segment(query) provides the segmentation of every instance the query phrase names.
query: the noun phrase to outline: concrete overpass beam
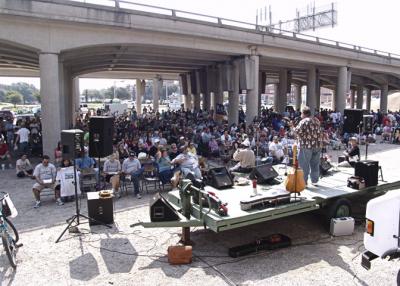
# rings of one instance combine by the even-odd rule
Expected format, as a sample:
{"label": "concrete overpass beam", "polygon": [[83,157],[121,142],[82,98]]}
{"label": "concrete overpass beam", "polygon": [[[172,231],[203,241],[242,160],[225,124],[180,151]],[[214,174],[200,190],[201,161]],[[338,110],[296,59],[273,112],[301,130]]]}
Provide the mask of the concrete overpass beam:
{"label": "concrete overpass beam", "polygon": [[370,88],[367,88],[366,91],[366,110],[369,112],[371,109],[371,92],[372,92]]}
{"label": "concrete overpass beam", "polygon": [[388,83],[386,83],[381,86],[380,103],[380,111],[384,113],[387,113],[388,109]]}
{"label": "concrete overpass beam", "polygon": [[334,99],[334,110],[341,112],[342,115],[346,107],[346,104],[348,88],[348,71],[347,67],[344,66],[339,68],[338,73],[338,78],[337,87]]}
{"label": "concrete overpass beam", "polygon": [[136,79],[136,111],[139,116],[142,112],[142,83],[140,79]]}
{"label": "concrete overpass beam", "polygon": [[258,107],[259,85],[259,55],[253,55],[245,59],[245,61],[248,61],[248,64],[244,65],[249,67],[249,72],[246,71],[246,77],[249,76],[249,85],[246,96],[246,119],[247,123],[251,123],[258,114]]}
{"label": "concrete overpass beam", "polygon": [[362,109],[363,107],[364,88],[363,86],[359,85],[357,87],[357,98],[356,105],[357,109]]}
{"label": "concrete overpass beam", "polygon": [[230,75],[231,77],[232,89],[229,93],[228,114],[228,124],[230,125],[234,124],[238,124],[239,120],[239,94],[240,90],[239,83],[239,75],[240,77],[239,68],[240,64],[238,60],[236,60],[235,62],[234,60],[232,71]]}
{"label": "concrete overpass beam", "polygon": [[41,53],[39,56],[40,76],[42,115],[42,127],[43,149],[43,154],[47,154],[54,160],[54,152],[52,152],[60,139],[60,133],[62,129],[61,110],[63,100],[61,92],[61,86],[60,84],[63,79],[60,74],[61,67],[58,54],[52,53]]}
{"label": "concrete overpass beam", "polygon": [[316,85],[317,79],[317,73],[315,68],[310,68],[308,71],[307,91],[306,104],[310,109],[313,115],[315,113],[316,103],[316,89],[317,83]]}

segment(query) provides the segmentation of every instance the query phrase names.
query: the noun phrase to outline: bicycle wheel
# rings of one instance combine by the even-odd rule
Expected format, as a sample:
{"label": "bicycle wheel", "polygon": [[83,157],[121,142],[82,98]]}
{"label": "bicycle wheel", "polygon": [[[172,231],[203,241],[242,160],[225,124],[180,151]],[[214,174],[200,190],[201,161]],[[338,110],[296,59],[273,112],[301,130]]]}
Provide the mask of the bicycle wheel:
{"label": "bicycle wheel", "polygon": [[3,246],[5,250],[10,263],[13,268],[17,268],[16,253],[17,249],[16,248],[15,243],[9,234],[5,231],[3,231],[2,236],[2,240]]}
{"label": "bicycle wheel", "polygon": [[[10,228],[9,229],[8,227],[9,234],[13,240],[15,244],[19,239],[19,235],[17,230],[11,221],[5,217],[4,218],[4,219],[7,225],[10,226]],[[10,229],[11,228],[12,230],[12,232],[11,233]]]}

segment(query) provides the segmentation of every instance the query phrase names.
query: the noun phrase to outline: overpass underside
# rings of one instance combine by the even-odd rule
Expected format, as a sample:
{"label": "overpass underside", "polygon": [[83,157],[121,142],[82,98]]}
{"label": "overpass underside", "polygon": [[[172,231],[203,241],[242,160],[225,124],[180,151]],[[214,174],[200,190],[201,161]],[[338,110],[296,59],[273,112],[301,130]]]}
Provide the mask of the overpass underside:
{"label": "overpass underside", "polygon": [[[239,94],[246,93],[246,120],[251,121],[259,114],[261,106],[261,95],[272,89],[274,96],[274,109],[279,112],[283,112],[290,99],[298,110],[303,102],[313,110],[320,109],[321,87],[329,88],[333,94],[332,109],[343,111],[346,106],[370,109],[372,90],[381,90],[381,110],[387,111],[387,96],[389,91],[400,89],[400,60],[386,55],[364,53],[360,50],[302,40],[298,38],[235,27],[219,23],[213,24],[171,16],[57,0],[0,0],[0,76],[41,76],[42,119],[44,151],[51,154],[59,139],[61,129],[70,128],[79,110],[79,78],[101,76],[136,79],[136,108],[140,113],[146,80],[151,80],[153,85],[153,108],[158,110],[163,80],[180,80],[184,108],[215,110],[217,105],[224,103],[224,95],[228,95],[228,123],[238,123]],[[306,90],[303,100],[301,90]]]}

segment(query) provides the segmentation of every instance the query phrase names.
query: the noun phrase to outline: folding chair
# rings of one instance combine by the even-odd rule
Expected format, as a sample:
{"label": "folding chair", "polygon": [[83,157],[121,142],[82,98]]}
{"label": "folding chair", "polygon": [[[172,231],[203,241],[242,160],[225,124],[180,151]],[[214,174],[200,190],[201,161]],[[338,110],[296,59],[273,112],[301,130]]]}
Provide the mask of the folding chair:
{"label": "folding chair", "polygon": [[148,163],[144,164],[144,170],[142,176],[142,191],[145,187],[147,193],[149,193],[149,186],[154,186],[154,190],[158,191],[161,189],[161,185],[160,180],[158,174],[158,170],[154,163],[152,162],[153,163]]}

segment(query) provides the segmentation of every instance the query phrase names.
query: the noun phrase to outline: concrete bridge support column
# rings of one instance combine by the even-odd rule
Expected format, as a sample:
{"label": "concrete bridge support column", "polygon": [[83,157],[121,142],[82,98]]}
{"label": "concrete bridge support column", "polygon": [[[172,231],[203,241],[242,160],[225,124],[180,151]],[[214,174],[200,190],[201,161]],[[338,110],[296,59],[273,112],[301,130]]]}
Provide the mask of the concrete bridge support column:
{"label": "concrete bridge support column", "polygon": [[366,109],[369,113],[371,110],[371,89],[367,88],[366,91]]}
{"label": "concrete bridge support column", "polygon": [[388,109],[388,83],[386,83],[381,86],[380,103],[380,111],[384,113],[387,113]]}
{"label": "concrete bridge support column", "polygon": [[258,117],[258,107],[259,85],[259,56],[255,55],[255,51],[252,51],[253,55],[244,60],[251,61],[249,65],[249,74],[245,76],[249,76],[249,81],[250,85],[248,88],[246,96],[246,121],[248,124],[252,122],[257,115]]}
{"label": "concrete bridge support column", "polygon": [[141,94],[141,98],[144,98],[146,93],[146,80],[144,79],[142,80],[141,81],[141,89],[140,87]]}
{"label": "concrete bridge support column", "polygon": [[234,60],[232,71],[230,75],[231,79],[230,79],[232,87],[232,89],[229,93],[228,114],[228,124],[230,125],[234,124],[238,124],[239,120],[239,94],[240,90],[239,83],[239,67],[240,63],[236,60],[235,62]]}
{"label": "concrete bridge support column", "polygon": [[315,106],[316,110],[320,111],[321,92],[320,79],[320,73],[318,69],[316,71],[316,79],[315,96]]}
{"label": "concrete bridge support column", "polygon": [[351,109],[355,108],[355,91],[356,90],[352,89],[349,91],[351,92],[350,97],[350,108],[353,108]]}
{"label": "concrete bridge support column", "polygon": [[180,77],[181,88],[182,98],[183,103],[184,107],[185,110],[189,109],[189,105],[190,105],[189,101],[188,90],[188,84],[187,75],[185,74],[181,74]]}
{"label": "concrete bridge support column", "polygon": [[311,68],[308,70],[308,74],[307,91],[306,104],[310,109],[312,114],[316,113],[315,112],[316,104],[316,89],[317,83],[316,85],[317,77],[316,68]]}
{"label": "concrete bridge support column", "polygon": [[278,113],[280,113],[284,112],[287,104],[287,93],[291,92],[288,89],[288,72],[286,69],[282,69],[279,73],[279,80],[278,91],[276,95],[276,98],[274,102],[275,105],[274,108]]}
{"label": "concrete bridge support column", "polygon": [[223,71],[224,69],[222,64],[218,64],[217,71],[217,76],[215,99],[215,104],[223,104],[223,95],[224,93],[223,82],[224,74],[223,76],[224,71]]}
{"label": "concrete bridge support column", "polygon": [[142,83],[140,79],[136,79],[136,111],[139,116],[142,112]]}
{"label": "concrete bridge support column", "polygon": [[207,106],[206,106],[208,111],[215,110],[215,68],[213,67],[209,67],[207,68],[206,77],[207,93],[209,96],[209,101]]}
{"label": "concrete bridge support column", "polygon": [[357,87],[357,98],[356,105],[357,109],[362,109],[363,107],[364,88],[364,87],[360,85],[358,86]]}
{"label": "concrete bridge support column", "polygon": [[42,111],[41,109],[42,123],[43,153],[48,155],[54,160],[54,152],[52,152],[60,139],[60,133],[62,129],[61,112],[62,106],[64,101],[63,100],[61,92],[60,83],[63,78],[60,75],[60,70],[61,66],[59,62],[59,58],[58,54],[52,53],[42,53],[39,55],[40,77]]}
{"label": "concrete bridge support column", "polygon": [[187,108],[185,109],[189,110],[193,110],[193,101],[192,84],[191,75],[189,72],[187,75],[186,73],[187,85],[187,92],[186,96]]}
{"label": "concrete bridge support column", "polygon": [[202,93],[201,78],[201,72],[200,70],[196,70],[194,74],[195,76],[195,86],[196,90],[194,98],[194,109],[198,111],[199,110],[201,109],[201,96],[203,92]]}
{"label": "concrete bridge support column", "polygon": [[348,72],[347,67],[340,67],[338,73],[338,79],[336,92],[334,98],[334,109],[342,114],[343,114],[345,107],[346,109],[346,104],[348,88]]}
{"label": "concrete bridge support column", "polygon": [[71,113],[72,119],[72,124],[75,125],[77,116],[78,116],[80,107],[80,94],[79,77],[78,77],[73,78],[72,86],[73,84],[72,91],[73,89],[72,102],[72,115]]}
{"label": "concrete bridge support column", "polygon": [[153,108],[154,112],[159,112],[159,104],[160,98],[162,91],[163,82],[161,78],[159,77],[157,77],[153,79]]}
{"label": "concrete bridge support column", "polygon": [[[73,127],[73,105],[73,79],[69,70],[63,68],[62,75],[63,73],[63,78],[60,84],[61,87],[62,85],[61,96],[64,100],[63,101],[64,105],[61,108],[61,116],[62,114],[61,127],[63,129],[69,129]],[[62,68],[62,64],[60,64],[60,68]],[[61,75],[61,70],[60,73]]]}
{"label": "concrete bridge support column", "polygon": [[261,114],[262,102],[262,94],[265,94],[266,90],[266,83],[267,79],[266,76],[266,72],[261,72],[260,70],[259,75],[259,90],[258,107],[258,114]]}
{"label": "concrete bridge support column", "polygon": [[301,86],[296,84],[297,85],[293,85],[295,98],[296,102],[295,100],[295,108],[296,110],[300,110],[301,108],[302,101],[301,92]]}

